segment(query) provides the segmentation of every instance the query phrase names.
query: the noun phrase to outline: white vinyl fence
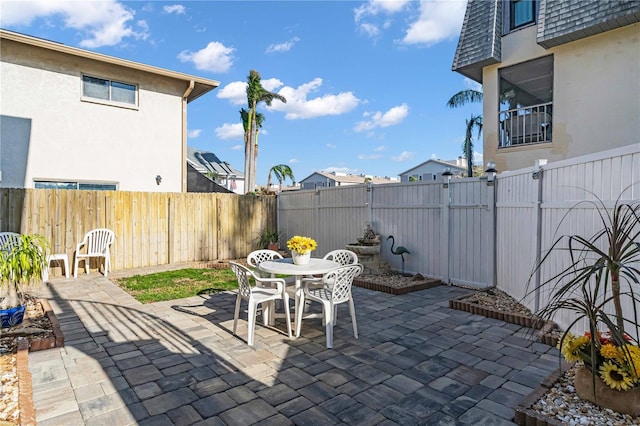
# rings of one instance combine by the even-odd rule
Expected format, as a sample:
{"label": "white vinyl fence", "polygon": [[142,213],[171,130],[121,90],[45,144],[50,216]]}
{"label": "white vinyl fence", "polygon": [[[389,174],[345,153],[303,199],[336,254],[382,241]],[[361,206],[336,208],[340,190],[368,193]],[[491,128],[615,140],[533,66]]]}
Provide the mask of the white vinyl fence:
{"label": "white vinyl fence", "polygon": [[[283,242],[294,235],[308,235],[318,240],[318,249],[313,256],[322,256],[331,250],[341,248],[359,238],[367,221],[381,237],[381,257],[391,264],[392,269],[401,271],[401,257],[391,254],[388,236],[393,234],[397,245],[405,246],[411,253],[405,256],[405,272],[418,273],[450,283],[479,287],[497,286],[535,311],[547,304],[549,295],[538,292],[527,294],[527,290],[561,270],[568,260],[561,252],[551,256],[540,271],[539,277],[532,273],[538,260],[560,235],[569,234],[590,237],[599,229],[595,205],[588,202],[599,199],[609,208],[622,193],[622,200],[638,202],[640,198],[640,143],[570,160],[499,174],[494,181],[488,177],[453,179],[446,189],[442,183],[413,182],[379,185],[358,185],[283,193],[278,196],[278,225]],[[555,319],[564,329],[571,321],[572,315],[564,313]],[[622,309],[632,311],[631,303],[628,299]]]}
{"label": "white vinyl fence", "polygon": [[[497,223],[496,240],[497,279],[498,287],[517,299],[524,299],[525,305],[534,311],[548,304],[549,292],[534,292],[537,283],[543,282],[570,265],[568,253],[557,251],[545,261],[537,276],[534,272],[537,256],[543,256],[561,235],[578,235],[589,238],[596,234],[603,226],[597,211],[599,200],[609,209],[614,205],[618,196],[623,201],[637,203],[640,199],[640,145],[636,144],[621,148],[578,158],[500,174],[496,186]],[[554,319],[565,330],[574,316],[568,312],[564,312]],[[625,312],[632,312],[632,302],[627,298],[622,305]],[[578,324],[576,331],[584,331],[585,324]]]}
{"label": "white vinyl fence", "polygon": [[362,237],[365,224],[370,222],[374,230],[381,237],[381,258],[389,262],[393,270],[402,271],[401,257],[391,253],[391,243],[387,238],[393,234],[397,246],[402,245],[412,253],[405,256],[404,270],[408,273],[419,273],[448,282],[479,287],[494,286],[493,229],[494,225],[493,186],[488,185],[487,179],[455,179],[445,188],[442,183],[413,182],[379,185],[355,185],[285,193],[278,196],[278,228],[282,233],[282,242],[294,235],[306,235],[318,240],[318,249],[313,256],[322,256],[331,250],[344,248],[347,244],[357,243],[357,238]]}

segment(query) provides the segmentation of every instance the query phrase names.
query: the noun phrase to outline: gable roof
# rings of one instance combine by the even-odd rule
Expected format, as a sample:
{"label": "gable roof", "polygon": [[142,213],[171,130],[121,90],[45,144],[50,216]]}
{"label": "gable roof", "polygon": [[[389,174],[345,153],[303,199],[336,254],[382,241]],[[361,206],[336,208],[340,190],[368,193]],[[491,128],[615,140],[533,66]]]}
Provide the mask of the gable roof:
{"label": "gable roof", "polygon": [[198,150],[189,146],[187,148],[187,163],[202,174],[206,174],[208,172],[212,172],[221,177],[233,176],[237,179],[244,179],[244,174],[232,166],[227,162],[220,160],[214,153],[206,151]]}
{"label": "gable roof", "polygon": [[407,170],[398,174],[401,175],[407,174],[412,171],[429,163],[434,163],[440,165],[444,168],[449,167],[452,169],[457,169],[461,171],[466,171],[466,167],[462,167],[457,165],[455,161],[446,161],[431,159],[426,161]]}
{"label": "gable roof", "polygon": [[219,86],[220,82],[177,72],[136,62],[102,54],[68,46],[63,44],[6,30],[0,29],[0,39],[4,39],[66,54],[102,62],[157,75],[183,81],[189,85],[193,82],[193,87],[187,96],[187,102],[190,102],[205,94]]}
{"label": "gable roof", "polygon": [[311,178],[312,176],[317,175],[333,180],[333,181],[342,183],[359,184],[364,183],[367,178],[371,179],[371,182],[375,184],[390,183],[396,183],[399,181],[397,179],[393,179],[386,177],[382,177],[362,175],[344,174],[340,173],[336,174],[333,172],[316,171],[299,182],[301,183]]}

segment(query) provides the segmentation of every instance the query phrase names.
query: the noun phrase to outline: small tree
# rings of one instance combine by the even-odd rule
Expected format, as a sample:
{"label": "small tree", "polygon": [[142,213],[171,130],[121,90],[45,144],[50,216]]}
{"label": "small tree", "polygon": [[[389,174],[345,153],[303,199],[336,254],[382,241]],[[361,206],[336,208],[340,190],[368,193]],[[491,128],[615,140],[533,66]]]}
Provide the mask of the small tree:
{"label": "small tree", "polygon": [[293,183],[295,178],[291,167],[285,164],[280,164],[272,167],[269,171],[267,185],[267,189],[270,190],[271,186],[271,179],[272,173],[279,182],[280,191],[282,191],[283,183],[289,177]]}

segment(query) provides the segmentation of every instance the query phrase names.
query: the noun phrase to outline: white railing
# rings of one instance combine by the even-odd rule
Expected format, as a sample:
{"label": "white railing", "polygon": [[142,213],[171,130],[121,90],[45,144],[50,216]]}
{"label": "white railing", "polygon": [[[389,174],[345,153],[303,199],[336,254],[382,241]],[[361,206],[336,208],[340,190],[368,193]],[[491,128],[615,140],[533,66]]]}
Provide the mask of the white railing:
{"label": "white railing", "polygon": [[545,142],[550,142],[552,138],[552,103],[547,103],[526,107],[501,111],[499,116],[500,122],[500,135],[499,148]]}

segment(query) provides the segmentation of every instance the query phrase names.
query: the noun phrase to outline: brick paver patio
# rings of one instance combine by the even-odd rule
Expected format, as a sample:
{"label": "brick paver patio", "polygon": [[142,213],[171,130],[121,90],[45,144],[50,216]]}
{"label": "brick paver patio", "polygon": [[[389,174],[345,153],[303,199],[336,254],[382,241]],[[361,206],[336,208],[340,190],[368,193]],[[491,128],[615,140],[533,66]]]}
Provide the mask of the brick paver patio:
{"label": "brick paver patio", "polygon": [[143,306],[109,280],[120,275],[115,271],[108,279],[99,274],[81,275],[77,280],[55,279],[44,291],[60,321],[66,339],[64,347],[28,354],[33,380],[33,395],[38,425],[249,425],[253,424],[348,425],[400,424],[405,425],[511,425],[516,405],[558,367],[557,349],[530,340],[530,329],[448,308],[448,301],[469,291],[447,285],[399,296],[353,287],[360,339],[354,340],[347,308],[342,307],[334,335],[334,349],[326,350],[324,331],[320,318],[303,321],[302,337],[289,341],[282,321],[273,328],[257,325],[255,347],[246,345],[246,312],[240,317],[238,338],[232,334],[235,293],[227,292]]}

